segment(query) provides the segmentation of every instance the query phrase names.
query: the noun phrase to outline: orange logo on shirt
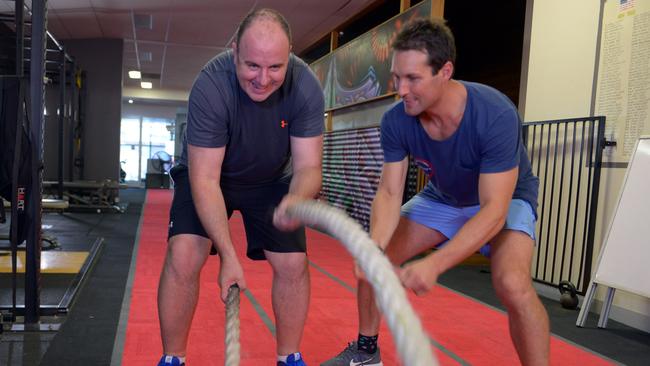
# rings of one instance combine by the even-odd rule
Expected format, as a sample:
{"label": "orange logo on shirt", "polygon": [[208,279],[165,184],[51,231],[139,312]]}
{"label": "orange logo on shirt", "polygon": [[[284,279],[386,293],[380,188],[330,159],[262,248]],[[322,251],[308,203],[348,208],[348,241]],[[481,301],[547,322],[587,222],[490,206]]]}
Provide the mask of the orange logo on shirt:
{"label": "orange logo on shirt", "polygon": [[285,128],[288,124],[285,120],[282,120],[280,124],[281,126],[281,128]]}

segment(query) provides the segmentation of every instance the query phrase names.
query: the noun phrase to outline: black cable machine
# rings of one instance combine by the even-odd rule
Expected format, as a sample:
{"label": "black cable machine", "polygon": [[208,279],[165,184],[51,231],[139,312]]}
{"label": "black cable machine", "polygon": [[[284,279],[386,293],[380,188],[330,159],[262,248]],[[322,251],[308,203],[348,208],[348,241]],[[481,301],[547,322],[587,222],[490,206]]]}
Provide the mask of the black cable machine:
{"label": "black cable machine", "polygon": [[[24,235],[26,242],[25,285],[25,299],[24,316],[26,324],[35,324],[39,322],[40,310],[41,205],[41,188],[42,172],[41,168],[43,137],[42,133],[44,89],[43,85],[45,37],[45,0],[33,0],[31,36],[32,44],[30,56],[29,85],[29,106],[25,101],[23,94],[24,87],[22,81],[24,74],[24,4],[22,0],[16,0],[14,17],[15,43],[14,75],[3,79],[3,127],[9,129],[14,116],[16,123],[13,154],[4,154],[6,160],[11,159],[11,182],[9,190],[9,198],[11,202],[11,220],[10,235],[12,262],[12,308],[11,314],[14,321],[17,314],[16,296],[17,247]],[[29,167],[29,174],[21,174],[26,166]],[[37,230],[27,230],[28,226],[40,228]]]}
{"label": "black cable machine", "polygon": [[[64,123],[67,121],[75,125],[70,127],[70,135],[74,138],[80,137],[80,116],[79,73],[73,60],[46,29],[47,0],[33,0],[31,9],[26,8],[23,0],[15,0],[15,14],[0,14],[0,47],[3,55],[10,55],[4,49],[15,49],[15,58],[0,56],[0,118],[1,128],[0,154],[0,195],[11,202],[10,246],[12,259],[12,305],[0,305],[3,312],[2,320],[16,321],[17,316],[24,316],[24,329],[36,330],[41,329],[40,316],[66,313],[76,292],[89,268],[94,262],[101,247],[102,239],[98,239],[92,246],[87,260],[57,306],[40,306],[41,265],[41,245],[42,241],[41,220],[43,205],[43,165],[45,84],[49,79],[59,83],[58,179],[57,194],[59,199],[63,197],[64,149]],[[25,283],[24,306],[16,305],[17,250],[19,244],[25,243]],[[78,157],[72,147],[69,155],[68,176],[72,179],[74,162]],[[14,31],[15,45],[10,45],[2,35]],[[67,84],[72,85],[72,93],[66,93]],[[31,15],[30,21],[25,21],[25,14]],[[13,330],[20,330],[20,326],[14,325]],[[45,326],[45,330],[53,330],[51,326]],[[29,29],[29,37],[24,33]]]}

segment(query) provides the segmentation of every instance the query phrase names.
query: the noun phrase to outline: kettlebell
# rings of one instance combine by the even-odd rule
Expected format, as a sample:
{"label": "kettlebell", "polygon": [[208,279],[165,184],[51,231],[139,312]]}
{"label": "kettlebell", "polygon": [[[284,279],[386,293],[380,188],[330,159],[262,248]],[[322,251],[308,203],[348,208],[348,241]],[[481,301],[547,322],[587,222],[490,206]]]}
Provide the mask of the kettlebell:
{"label": "kettlebell", "polygon": [[575,287],[571,282],[567,281],[561,281],[558,286],[561,295],[560,300],[562,307],[573,310],[577,308],[578,302],[577,291]]}

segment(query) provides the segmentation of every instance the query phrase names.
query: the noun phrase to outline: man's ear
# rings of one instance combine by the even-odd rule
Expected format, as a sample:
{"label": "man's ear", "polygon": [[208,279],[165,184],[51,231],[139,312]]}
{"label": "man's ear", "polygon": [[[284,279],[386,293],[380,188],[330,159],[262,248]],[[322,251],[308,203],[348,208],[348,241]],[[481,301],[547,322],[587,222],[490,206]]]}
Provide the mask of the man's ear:
{"label": "man's ear", "polygon": [[442,67],[440,71],[442,72],[442,76],[446,79],[448,80],[452,78],[454,70],[454,64],[449,61],[447,61]]}
{"label": "man's ear", "polygon": [[447,61],[443,66],[442,71],[443,71],[443,75],[446,79],[450,79],[453,77],[454,71],[455,68],[453,63],[451,61]]}
{"label": "man's ear", "polygon": [[232,47],[234,58],[235,58],[235,62],[236,64],[238,60],[237,59],[238,54],[237,43],[233,41],[231,44],[231,49]]}

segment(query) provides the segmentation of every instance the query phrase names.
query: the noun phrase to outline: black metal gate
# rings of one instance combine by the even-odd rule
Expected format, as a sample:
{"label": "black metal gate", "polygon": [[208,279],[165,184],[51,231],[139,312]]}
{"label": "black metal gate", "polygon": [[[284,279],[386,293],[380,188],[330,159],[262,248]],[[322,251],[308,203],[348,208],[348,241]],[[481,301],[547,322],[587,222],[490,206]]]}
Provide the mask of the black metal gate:
{"label": "black metal gate", "polygon": [[532,266],[532,276],[535,281],[555,286],[561,281],[567,280],[575,285],[579,293],[584,294],[590,281],[594,241],[595,223],[598,201],[604,139],[605,117],[586,117],[582,118],[529,122],[523,124],[523,137],[531,162],[533,173],[540,178],[538,216],[536,231],[536,240],[537,244]]}

